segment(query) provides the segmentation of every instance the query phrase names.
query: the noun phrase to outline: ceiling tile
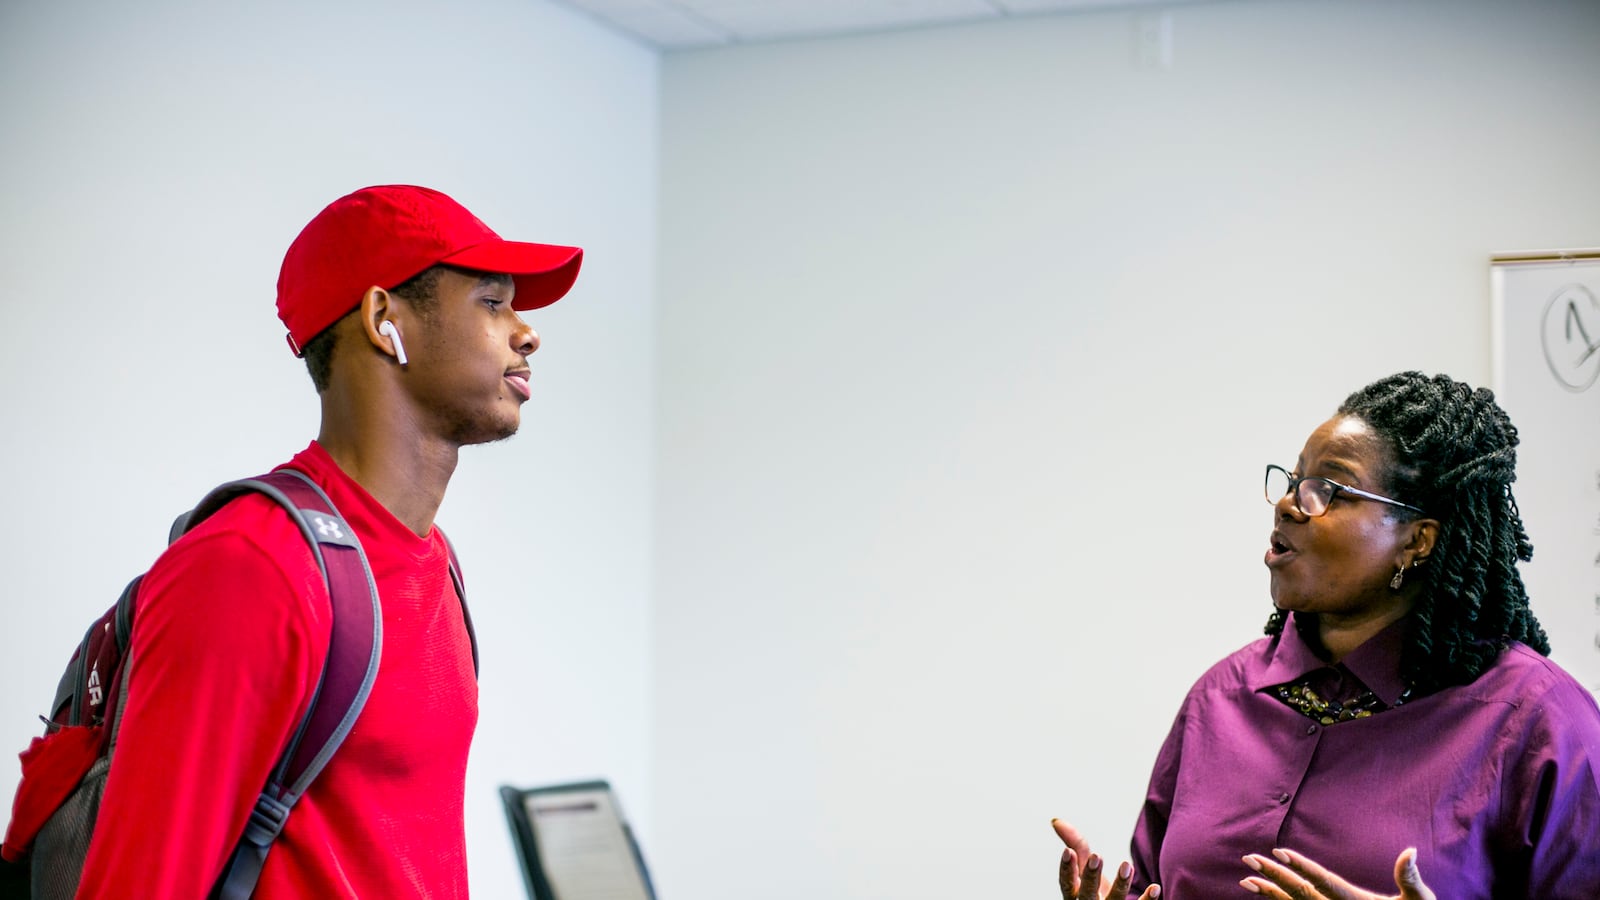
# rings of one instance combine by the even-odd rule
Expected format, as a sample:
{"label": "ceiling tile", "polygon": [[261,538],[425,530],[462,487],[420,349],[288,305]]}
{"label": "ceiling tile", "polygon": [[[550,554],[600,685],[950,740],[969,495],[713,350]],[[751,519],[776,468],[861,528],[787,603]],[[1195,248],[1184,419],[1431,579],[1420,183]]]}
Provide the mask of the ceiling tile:
{"label": "ceiling tile", "polygon": [[656,46],[665,49],[682,49],[723,45],[732,42],[733,35],[709,22],[678,11],[657,9],[637,12],[617,12],[606,17],[618,28],[631,33]]}
{"label": "ceiling tile", "polygon": [[661,0],[561,0],[567,5],[604,16],[616,14],[633,14],[659,12],[664,8]]}
{"label": "ceiling tile", "polygon": [[989,0],[1005,13],[1020,14],[1028,14],[1046,12],[1080,11],[1150,5],[1156,4],[1171,5],[1194,1],[1192,0]]}
{"label": "ceiling tile", "polygon": [[1016,15],[1205,2],[1216,0],[554,0],[592,16],[629,35],[661,49],[685,49],[751,41],[765,41],[899,29]]}
{"label": "ceiling tile", "polygon": [[731,2],[727,0],[700,0],[692,5],[700,17],[726,27],[728,31],[744,39],[768,39],[780,37],[827,34],[921,25],[993,17],[1000,13],[988,0],[768,0],[764,2]]}

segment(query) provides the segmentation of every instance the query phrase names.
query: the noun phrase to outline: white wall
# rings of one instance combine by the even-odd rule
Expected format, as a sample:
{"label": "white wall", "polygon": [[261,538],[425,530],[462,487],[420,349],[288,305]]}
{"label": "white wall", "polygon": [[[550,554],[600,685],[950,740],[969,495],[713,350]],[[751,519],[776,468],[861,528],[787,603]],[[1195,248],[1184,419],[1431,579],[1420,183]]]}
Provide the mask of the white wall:
{"label": "white wall", "polygon": [[271,311],[281,251],[321,204],[361,184],[404,179],[444,187],[508,236],[584,244],[590,262],[572,297],[534,317],[544,339],[523,436],[466,454],[441,519],[464,552],[486,663],[468,812],[475,895],[521,892],[493,787],[601,775],[617,781],[668,900],[1053,896],[1051,815],[1074,817],[1113,855],[1123,848],[1155,747],[1191,677],[1255,633],[1263,617],[1261,464],[1292,458],[1308,430],[1356,385],[1406,366],[1488,381],[1487,256],[1499,250],[1600,244],[1600,123],[1582,105],[1600,83],[1600,11],[1586,1],[1276,0],[1179,8],[1172,69],[1135,64],[1135,13],[1100,13],[671,55],[661,69],[651,53],[543,2],[261,4],[250,10],[171,0],[125,5],[73,1],[0,6],[0,270],[7,274],[0,348],[1,464],[15,480],[2,534],[12,584],[0,607],[0,747],[24,747],[77,633],[159,549],[165,520],[215,482],[279,462],[315,432],[314,396]]}
{"label": "white wall", "polygon": [[450,192],[507,237],[585,245],[589,263],[571,296],[531,319],[544,338],[520,437],[466,453],[439,520],[461,549],[483,652],[482,720],[469,771],[470,876],[478,897],[515,897],[523,890],[494,788],[600,775],[616,781],[631,812],[649,822],[649,672],[657,55],[544,0],[218,4],[169,0],[123,3],[68,0],[0,5],[0,272],[5,272],[0,352],[0,469],[10,473],[8,513],[0,522],[8,585],[0,607],[0,749],[5,818],[17,762],[81,631],[160,550],[168,521],[216,482],[270,468],[315,436],[317,401],[302,363],[289,355],[273,308],[278,263],[297,230],[329,200],[364,185],[405,180]]}
{"label": "white wall", "polygon": [[1253,638],[1270,611],[1261,564],[1270,515],[1259,494],[1263,463],[1293,461],[1306,435],[1351,389],[1410,367],[1488,383],[1488,257],[1496,251],[1600,244],[1600,127],[1591,101],[1600,83],[1600,7],[1591,2],[1282,1],[1180,7],[1170,70],[1136,65],[1134,13],[1097,13],[666,56],[663,69],[655,714],[655,868],[666,900],[1052,897],[1057,844],[1046,823],[1056,814],[1079,821],[1108,855],[1121,859],[1155,751],[1190,680],[1221,655]]}

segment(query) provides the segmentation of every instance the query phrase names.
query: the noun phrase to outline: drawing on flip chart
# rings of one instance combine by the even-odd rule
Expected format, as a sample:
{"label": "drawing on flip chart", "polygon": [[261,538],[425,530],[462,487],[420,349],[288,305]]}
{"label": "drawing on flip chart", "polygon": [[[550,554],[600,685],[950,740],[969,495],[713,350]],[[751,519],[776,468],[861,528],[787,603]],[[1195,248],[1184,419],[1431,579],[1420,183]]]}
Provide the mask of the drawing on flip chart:
{"label": "drawing on flip chart", "polygon": [[1542,348],[1545,360],[1556,380],[1567,390],[1581,392],[1592,386],[1600,375],[1600,325],[1600,300],[1582,283],[1570,283],[1553,292],[1545,307],[1541,332]]}
{"label": "drawing on flip chart", "polygon": [[1521,569],[1535,612],[1551,638],[1553,657],[1600,697],[1600,387],[1600,290],[1600,248],[1595,249],[1538,251],[1497,256],[1491,262],[1494,391],[1518,428],[1516,499],[1535,550],[1534,559]]}

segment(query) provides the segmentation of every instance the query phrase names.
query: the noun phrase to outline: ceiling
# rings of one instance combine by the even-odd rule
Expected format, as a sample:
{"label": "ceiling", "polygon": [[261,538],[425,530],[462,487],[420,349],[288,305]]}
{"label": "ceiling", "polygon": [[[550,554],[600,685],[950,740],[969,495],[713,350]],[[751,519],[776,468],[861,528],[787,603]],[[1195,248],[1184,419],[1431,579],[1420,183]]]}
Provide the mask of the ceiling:
{"label": "ceiling", "polygon": [[1146,6],[1170,6],[1199,0],[558,0],[647,45],[666,51],[906,28],[1059,12]]}

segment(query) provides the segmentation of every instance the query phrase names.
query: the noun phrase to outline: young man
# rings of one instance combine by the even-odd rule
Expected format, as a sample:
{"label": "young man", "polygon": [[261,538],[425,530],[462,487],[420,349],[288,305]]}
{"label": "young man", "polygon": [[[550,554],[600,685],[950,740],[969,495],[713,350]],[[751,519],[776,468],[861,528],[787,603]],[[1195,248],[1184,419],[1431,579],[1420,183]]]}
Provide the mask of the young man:
{"label": "young man", "polygon": [[[477,690],[468,631],[448,571],[448,546],[433,521],[463,445],[499,440],[517,431],[538,336],[516,312],[552,304],[570,289],[582,260],[579,248],[505,241],[448,196],[417,186],[366,187],[332,203],[308,224],[287,251],[278,283],[278,310],[296,354],[305,357],[322,404],[318,438],[287,464],[313,478],[361,539],[382,603],[382,652],[377,679],[353,730],[294,809],[264,864],[256,898],[466,898],[463,796],[467,752],[477,717]],[[307,543],[284,513],[266,497],[248,495],[227,506],[170,547],[147,574],[140,598],[117,749],[78,897],[202,898],[212,890],[275,763],[312,699],[329,647],[330,601]]]}

